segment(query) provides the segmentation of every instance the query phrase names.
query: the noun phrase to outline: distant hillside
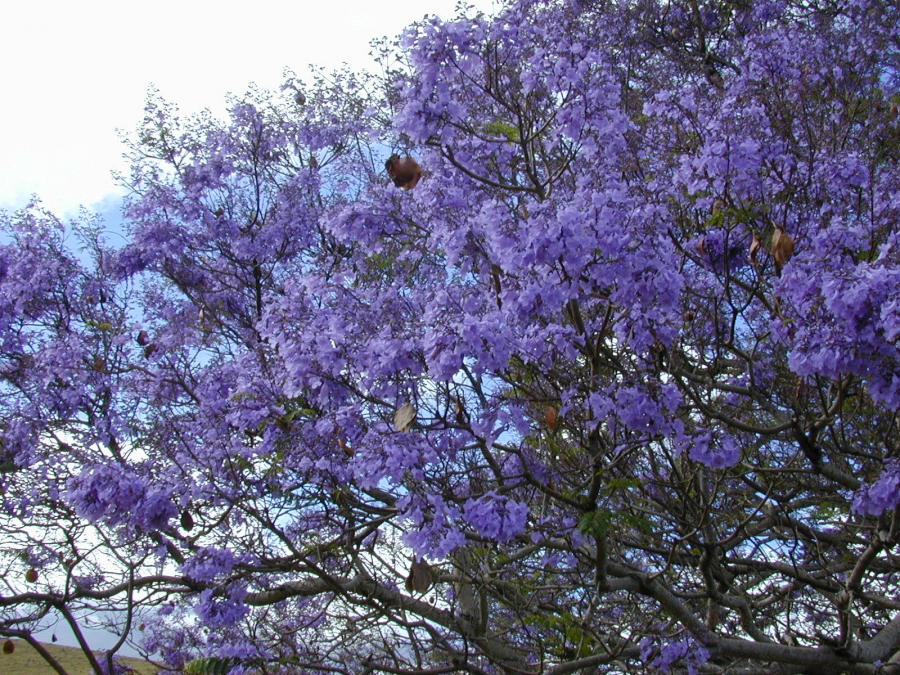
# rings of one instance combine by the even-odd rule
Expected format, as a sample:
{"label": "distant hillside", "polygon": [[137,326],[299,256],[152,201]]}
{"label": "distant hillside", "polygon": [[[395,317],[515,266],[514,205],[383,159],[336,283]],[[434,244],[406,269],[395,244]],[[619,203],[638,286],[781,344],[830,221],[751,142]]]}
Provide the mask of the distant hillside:
{"label": "distant hillside", "polygon": [[[58,675],[28,643],[20,640],[14,640],[15,650],[13,654],[0,653],[0,675]],[[48,652],[56,658],[65,669],[69,675],[94,675],[90,668],[88,661],[80,649],[50,644],[43,644]],[[134,669],[135,673],[142,675],[153,675],[157,673],[158,669],[146,662],[131,658],[121,658],[120,662]]]}

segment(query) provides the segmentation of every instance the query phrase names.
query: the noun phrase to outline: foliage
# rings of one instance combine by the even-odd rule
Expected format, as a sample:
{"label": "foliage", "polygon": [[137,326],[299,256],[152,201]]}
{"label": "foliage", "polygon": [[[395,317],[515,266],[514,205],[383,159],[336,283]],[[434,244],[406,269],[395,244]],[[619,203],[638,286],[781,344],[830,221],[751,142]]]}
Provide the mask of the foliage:
{"label": "foliage", "polygon": [[[74,227],[83,254],[72,253],[60,224],[37,205],[3,218],[8,240],[0,249],[3,543],[0,636],[26,636],[57,615],[77,628],[80,612],[101,610],[119,632],[183,673],[549,673],[900,673],[897,540],[900,536],[900,350],[900,141],[896,101],[900,86],[899,7],[874,0],[673,0],[540,2],[520,0],[498,14],[417,23],[384,50],[382,76],[322,75],[309,88],[290,76],[281,97],[252,91],[232,104],[229,120],[185,119],[154,95],[131,151],[128,244],[114,249],[88,215]],[[397,183],[400,161],[416,177]]]}

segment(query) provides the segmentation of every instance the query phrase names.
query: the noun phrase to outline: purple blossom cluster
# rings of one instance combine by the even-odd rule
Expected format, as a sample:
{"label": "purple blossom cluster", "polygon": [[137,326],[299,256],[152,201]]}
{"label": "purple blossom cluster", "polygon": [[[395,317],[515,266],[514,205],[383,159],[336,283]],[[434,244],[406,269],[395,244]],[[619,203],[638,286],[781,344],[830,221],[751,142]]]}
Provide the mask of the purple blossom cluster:
{"label": "purple blossom cluster", "polygon": [[232,584],[223,591],[211,588],[204,590],[198,595],[194,606],[194,610],[198,618],[211,629],[226,628],[230,627],[242,620],[248,614],[249,609],[244,602],[247,592],[245,587]]}
{"label": "purple blossom cluster", "polygon": [[640,642],[641,660],[646,666],[664,673],[669,673],[676,663],[683,662],[689,675],[696,675],[700,672],[699,668],[709,660],[710,655],[709,651],[692,637],[684,637],[670,641],[646,637]]}
{"label": "purple blossom cluster", "polygon": [[[0,560],[29,584],[66,579],[71,607],[151,605],[144,645],[179,670],[197,658],[240,672],[446,671],[474,662],[486,674],[589,667],[602,671],[762,671],[829,659],[848,672],[896,657],[883,650],[900,569],[883,551],[899,538],[900,468],[896,435],[900,388],[900,62],[896,45],[897,6],[873,0],[794,0],[605,2],[514,0],[495,14],[425,19],[379,47],[382,75],[316,74],[308,84],[289,74],[280,96],[254,90],[230,101],[228,115],[185,118],[153,92],[130,150],[125,244],[116,249],[87,215],[66,227],[37,205],[1,219],[0,263],[0,537],[30,554]],[[22,629],[35,595],[3,592],[0,632]],[[101,534],[96,552],[80,543],[86,522]],[[398,166],[413,167],[413,182],[398,180]]]}
{"label": "purple blossom cluster", "polygon": [[502,543],[507,542],[517,537],[524,531],[530,511],[527,505],[494,493],[490,493],[469,501],[465,506],[465,518],[479,534],[487,539]]}
{"label": "purple blossom cluster", "polygon": [[211,582],[230,573],[237,561],[235,554],[230,549],[223,549],[207,547],[199,550],[190,558],[181,565],[182,572],[195,581],[204,582]]}
{"label": "purple blossom cluster", "polygon": [[167,528],[177,512],[172,496],[172,490],[118,465],[96,464],[87,468],[80,474],[70,479],[66,487],[65,497],[79,515],[94,523],[101,522],[113,528],[123,526],[131,532],[147,533]]}
{"label": "purple blossom cluster", "polygon": [[900,501],[900,463],[896,459],[887,461],[878,478],[870,484],[864,485],[855,494],[852,507],[854,512],[860,514],[870,514],[878,517],[887,511],[896,509]]}

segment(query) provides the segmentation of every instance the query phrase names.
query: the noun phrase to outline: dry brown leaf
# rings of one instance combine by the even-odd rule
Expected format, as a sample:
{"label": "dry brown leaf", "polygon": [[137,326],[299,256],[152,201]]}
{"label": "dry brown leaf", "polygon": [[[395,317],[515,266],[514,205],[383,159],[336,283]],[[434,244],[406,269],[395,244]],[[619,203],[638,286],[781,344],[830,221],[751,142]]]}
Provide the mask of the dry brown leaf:
{"label": "dry brown leaf", "polygon": [[552,406],[546,406],[544,418],[545,422],[547,426],[550,430],[555,430],[558,425],[558,413],[556,409]]}
{"label": "dry brown leaf", "polygon": [[413,561],[407,578],[405,584],[406,590],[411,593],[413,592],[424,593],[431,587],[434,577],[431,566],[423,559],[422,561]]}
{"label": "dry brown leaf", "polygon": [[794,251],[794,240],[785,232],[780,228],[776,227],[772,237],[772,257],[779,266],[783,266],[791,257]]}
{"label": "dry brown leaf", "polygon": [[395,186],[405,190],[410,190],[414,188],[423,175],[421,169],[415,160],[410,157],[401,158],[396,155],[392,155],[385,163],[386,169]]}
{"label": "dry brown leaf", "polygon": [[412,404],[407,403],[396,411],[393,419],[395,429],[399,432],[407,432],[414,422],[415,422],[417,413],[415,408]]}
{"label": "dry brown leaf", "polygon": [[342,450],[348,457],[352,457],[354,454],[354,449],[347,445],[344,439],[340,438],[338,441],[339,446]]}
{"label": "dry brown leaf", "polygon": [[761,242],[754,233],[750,246],[749,251],[749,258],[752,265],[757,265],[757,258],[758,252],[761,246]]}
{"label": "dry brown leaf", "polygon": [[455,415],[455,419],[458,424],[465,424],[466,422],[465,409],[463,405],[461,397],[456,397]]}

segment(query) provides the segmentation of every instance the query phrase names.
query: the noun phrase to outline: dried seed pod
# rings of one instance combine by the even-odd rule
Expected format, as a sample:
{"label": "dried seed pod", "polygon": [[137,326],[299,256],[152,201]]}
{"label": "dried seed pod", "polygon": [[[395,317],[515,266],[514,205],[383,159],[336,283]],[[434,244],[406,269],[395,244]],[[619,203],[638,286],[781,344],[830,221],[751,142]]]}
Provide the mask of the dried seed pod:
{"label": "dried seed pod", "polygon": [[761,242],[754,233],[750,246],[749,251],[749,258],[752,265],[757,265],[757,258],[758,252],[761,247]]}
{"label": "dried seed pod", "polygon": [[794,240],[785,232],[777,226],[772,237],[771,251],[774,260],[779,267],[783,266],[791,257],[794,251]]}
{"label": "dried seed pod", "polygon": [[410,157],[401,158],[397,155],[393,155],[385,162],[385,167],[389,176],[392,180],[395,186],[405,190],[410,190],[414,188],[423,175],[421,169],[415,160]]}
{"label": "dried seed pod", "polygon": [[38,579],[38,572],[35,568],[31,568],[26,572],[25,577],[26,581],[30,583],[35,583]]}
{"label": "dried seed pod", "polygon": [[411,593],[413,592],[424,593],[431,587],[434,577],[431,566],[424,559],[421,561],[413,561],[405,583],[406,590]]}
{"label": "dried seed pod", "polygon": [[455,402],[455,419],[458,424],[466,424],[466,415],[465,408],[462,401],[461,397],[456,397]]}
{"label": "dried seed pod", "polygon": [[7,655],[13,654],[15,650],[15,643],[11,639],[7,639],[3,645],[3,653]]}
{"label": "dried seed pod", "polygon": [[547,406],[545,410],[544,419],[546,425],[551,431],[556,429],[558,425],[558,412],[555,407],[551,406]]}
{"label": "dried seed pod", "polygon": [[141,330],[138,334],[136,340],[140,346],[144,346],[145,347],[150,344],[150,339],[149,335],[146,330]]}
{"label": "dried seed pod", "polygon": [[706,254],[706,239],[704,236],[696,245],[696,250],[701,256]]}
{"label": "dried seed pod", "polygon": [[144,354],[145,358],[149,358],[158,350],[158,346],[154,343],[150,343],[152,344],[147,345],[144,350]]}
{"label": "dried seed pod", "polygon": [[396,411],[393,419],[395,429],[399,432],[407,432],[414,422],[415,422],[417,413],[415,408],[412,404],[407,403]]}
{"label": "dried seed pod", "polygon": [[339,446],[344,453],[349,457],[351,457],[355,454],[353,449],[348,445],[344,439],[340,438],[338,441]]}
{"label": "dried seed pod", "polygon": [[195,525],[193,517],[189,510],[185,509],[181,515],[180,521],[182,528],[186,531],[191,531]]}

